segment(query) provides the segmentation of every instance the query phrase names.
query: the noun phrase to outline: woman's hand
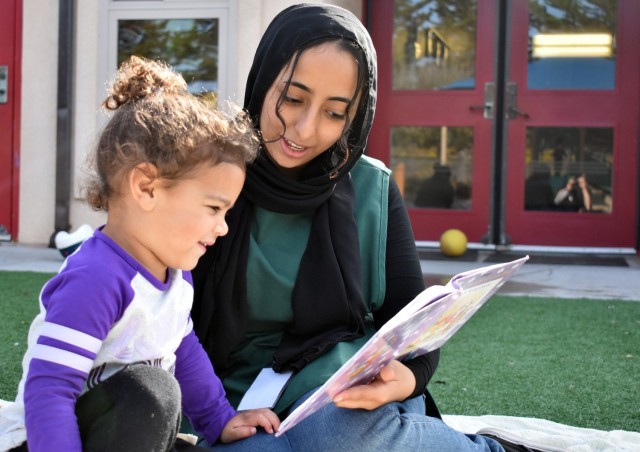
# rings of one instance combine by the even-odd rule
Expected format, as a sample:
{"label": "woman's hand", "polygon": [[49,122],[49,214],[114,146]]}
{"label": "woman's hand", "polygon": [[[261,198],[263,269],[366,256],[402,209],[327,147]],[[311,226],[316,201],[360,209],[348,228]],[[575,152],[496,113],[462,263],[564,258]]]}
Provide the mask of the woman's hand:
{"label": "woman's hand", "polygon": [[271,434],[277,431],[280,425],[280,421],[277,415],[272,411],[268,409],[258,409],[254,410],[249,410],[240,412],[230,420],[225,426],[221,434],[220,439],[221,443],[227,443],[239,440],[254,435],[257,431],[258,426],[263,428],[266,432]]}
{"label": "woman's hand", "polygon": [[399,361],[394,360],[381,369],[380,373],[373,381],[366,385],[361,385],[352,387],[338,394],[333,400],[336,406],[343,408],[357,408],[371,410],[375,409],[389,402],[405,400],[414,391],[416,383],[415,378],[411,370]]}

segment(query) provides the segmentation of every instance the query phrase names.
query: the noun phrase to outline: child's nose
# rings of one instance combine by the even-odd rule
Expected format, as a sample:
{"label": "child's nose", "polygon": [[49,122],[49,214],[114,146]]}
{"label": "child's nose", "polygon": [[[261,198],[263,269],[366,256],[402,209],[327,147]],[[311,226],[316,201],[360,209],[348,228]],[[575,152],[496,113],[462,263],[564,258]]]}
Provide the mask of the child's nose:
{"label": "child's nose", "polygon": [[229,229],[227,224],[226,221],[222,220],[221,222],[217,223],[215,227],[214,228],[214,232],[219,236],[225,236],[228,232]]}

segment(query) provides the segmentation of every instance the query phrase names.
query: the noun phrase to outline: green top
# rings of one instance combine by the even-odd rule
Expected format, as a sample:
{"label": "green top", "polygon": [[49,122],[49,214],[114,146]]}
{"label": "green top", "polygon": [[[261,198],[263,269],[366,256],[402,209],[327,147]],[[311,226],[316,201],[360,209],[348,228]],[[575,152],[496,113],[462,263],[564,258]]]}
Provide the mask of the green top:
{"label": "green top", "polygon": [[[298,214],[280,214],[256,207],[251,225],[249,254],[247,272],[247,295],[249,314],[246,342],[231,357],[237,361],[236,370],[223,380],[229,401],[237,407],[243,395],[263,367],[271,367],[273,354],[279,343],[286,324],[292,320],[291,302],[282,303],[282,299],[290,300],[301,258],[306,247],[311,227],[313,212]],[[356,195],[355,215],[358,228],[363,275],[363,296],[370,312],[380,307],[384,300],[385,286],[385,258],[388,209],[388,192],[390,171],[379,161],[363,156],[351,171]],[[374,331],[372,318],[368,315],[366,336],[353,341],[339,343],[329,352],[309,364],[292,378],[274,409],[278,413],[284,410],[309,390],[321,385],[369,339]]]}

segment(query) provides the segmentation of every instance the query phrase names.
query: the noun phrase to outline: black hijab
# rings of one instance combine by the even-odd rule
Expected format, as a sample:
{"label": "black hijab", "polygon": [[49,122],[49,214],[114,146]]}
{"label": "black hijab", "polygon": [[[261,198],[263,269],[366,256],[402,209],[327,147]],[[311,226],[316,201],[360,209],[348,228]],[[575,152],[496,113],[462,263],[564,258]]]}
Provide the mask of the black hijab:
{"label": "black hijab", "polygon": [[285,178],[263,151],[248,168],[245,186],[228,219],[229,233],[208,250],[193,271],[195,295],[192,313],[194,327],[218,374],[224,377],[233,366],[230,355],[242,342],[246,328],[247,310],[246,270],[249,247],[250,221],[254,205],[279,213],[314,212],[310,237],[303,255],[292,294],[293,321],[288,327],[274,356],[273,368],[277,371],[288,369],[298,370],[340,342],[364,335],[365,302],[362,293],[362,275],[357,227],[354,216],[355,195],[349,172],[363,154],[373,119],[376,99],[376,55],[368,33],[359,20],[349,11],[332,5],[300,4],[285,9],[275,17],[267,29],[258,47],[247,81],[244,106],[257,126],[266,94],[283,68],[298,52],[326,41],[344,39],[353,42],[362,51],[366,65],[360,102],[350,124],[347,141],[349,151],[347,161],[337,162],[334,154],[343,156],[338,143],[309,163],[296,181]]}

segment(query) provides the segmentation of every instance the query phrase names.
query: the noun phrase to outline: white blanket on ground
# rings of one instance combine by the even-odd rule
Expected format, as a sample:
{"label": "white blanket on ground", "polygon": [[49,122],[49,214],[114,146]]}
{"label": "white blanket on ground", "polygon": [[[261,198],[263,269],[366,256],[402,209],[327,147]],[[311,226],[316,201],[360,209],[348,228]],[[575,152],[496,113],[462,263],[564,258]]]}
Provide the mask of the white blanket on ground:
{"label": "white blanket on ground", "polygon": [[23,404],[8,401],[0,400],[0,452],[4,452],[20,445],[26,441],[26,431],[24,425],[24,411]]}
{"label": "white blanket on ground", "polygon": [[465,433],[482,433],[496,435],[514,443],[525,445],[531,448],[553,452],[560,451],[581,452],[604,451],[640,451],[640,433],[619,430],[607,431],[569,426],[542,419],[492,415],[476,416],[444,415],[443,418],[446,423],[455,429]]}

